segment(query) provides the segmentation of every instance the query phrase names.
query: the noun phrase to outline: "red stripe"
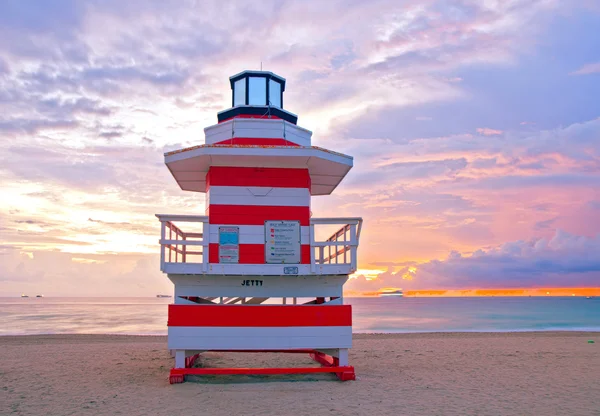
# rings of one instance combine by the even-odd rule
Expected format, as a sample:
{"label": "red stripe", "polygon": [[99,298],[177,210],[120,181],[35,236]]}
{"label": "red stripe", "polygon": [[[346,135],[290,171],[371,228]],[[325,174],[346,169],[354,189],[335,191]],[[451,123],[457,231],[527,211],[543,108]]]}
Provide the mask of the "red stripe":
{"label": "red stripe", "polygon": [[265,221],[272,220],[295,220],[300,221],[301,226],[310,226],[310,207],[306,206],[267,206],[245,205],[225,205],[209,204],[209,224],[237,225],[264,225]]}
{"label": "red stripe", "polygon": [[282,138],[232,138],[219,142],[213,144],[216,145],[247,145],[288,146],[294,146],[299,147],[299,145]]}
{"label": "red stripe", "polygon": [[327,305],[323,306],[307,305],[176,305],[170,304],[168,311],[168,326],[229,327],[284,327],[307,326],[352,326],[352,321],[351,305]]}
{"label": "red stripe", "polygon": [[310,177],[308,169],[292,168],[267,168],[245,167],[229,167],[211,166],[207,175],[207,189],[211,186],[245,186],[268,187],[301,188],[310,188]]}
{"label": "red stripe", "polygon": [[[200,375],[269,375],[292,374],[332,373],[343,374],[342,376],[337,375],[342,381],[355,380],[354,367],[350,366],[331,366],[327,367],[288,367],[286,368],[278,367],[256,368],[258,367],[244,368],[200,368],[196,367],[190,368],[172,368],[170,371],[170,376]],[[352,374],[348,376],[345,374]]]}
{"label": "red stripe", "polygon": [[281,118],[274,115],[255,115],[241,114],[223,120],[218,122],[218,124],[220,124],[227,121],[238,118],[243,119],[251,119],[255,118],[260,119],[281,119]]}
{"label": "red stripe", "polygon": [[[239,244],[239,264],[265,264],[265,244]],[[211,243],[209,246],[209,263],[219,263],[219,243]],[[306,244],[307,245],[301,245],[301,264],[310,264],[310,245]]]}

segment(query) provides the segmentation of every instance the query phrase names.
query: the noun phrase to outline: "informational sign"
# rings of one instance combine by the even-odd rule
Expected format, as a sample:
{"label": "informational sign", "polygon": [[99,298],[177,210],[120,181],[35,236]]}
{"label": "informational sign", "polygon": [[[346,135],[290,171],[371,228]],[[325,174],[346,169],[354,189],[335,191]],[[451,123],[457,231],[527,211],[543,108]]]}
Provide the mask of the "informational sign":
{"label": "informational sign", "polygon": [[278,221],[273,220],[269,221],[265,221],[265,259],[266,263],[291,264],[299,264],[301,261],[301,242],[300,233],[301,229],[299,221]]}
{"label": "informational sign", "polygon": [[239,263],[239,227],[219,227],[219,263]]}

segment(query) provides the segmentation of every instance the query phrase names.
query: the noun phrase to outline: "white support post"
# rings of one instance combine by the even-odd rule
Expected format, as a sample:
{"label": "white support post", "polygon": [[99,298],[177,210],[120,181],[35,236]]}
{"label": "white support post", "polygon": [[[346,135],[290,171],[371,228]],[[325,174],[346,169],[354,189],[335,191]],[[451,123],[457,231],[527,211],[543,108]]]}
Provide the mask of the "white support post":
{"label": "white support post", "polygon": [[[172,246],[173,245],[169,244],[169,263],[173,262],[172,261]],[[172,223],[169,222],[169,240],[172,240]]]}
{"label": "white support post", "polygon": [[207,218],[203,223],[202,232],[203,236],[202,237],[202,273],[206,273],[208,270],[209,250],[210,236],[210,232]]}
{"label": "white support post", "polygon": [[[339,247],[336,243],[335,248],[335,263],[338,264],[338,257],[339,259],[338,251],[339,253],[338,247]],[[338,241],[338,233],[336,232],[334,241],[337,243]]]}
{"label": "white support post", "polygon": [[344,260],[344,264],[347,264],[347,241],[348,226],[347,224],[344,228],[343,238],[344,246],[344,250],[343,248],[344,254],[343,252]]}
{"label": "white support post", "polygon": [[185,359],[186,357],[185,350],[176,350],[175,353],[175,368],[185,368]]}
{"label": "white support post", "polygon": [[161,249],[160,253],[161,257],[160,262],[161,260],[161,271],[164,271],[165,255],[165,247],[163,243],[162,245],[162,241],[165,240],[166,235],[165,228],[165,222],[161,220]]}
{"label": "white support post", "polygon": [[349,365],[348,354],[348,349],[342,348],[344,349],[339,349],[338,352],[339,366],[347,366]]}
{"label": "white support post", "polygon": [[351,260],[351,268],[352,272],[355,272],[357,268],[357,251],[356,230],[356,226],[354,225],[350,227],[350,232]]}
{"label": "white support post", "polygon": [[311,224],[309,228],[309,235],[310,249],[310,253],[311,273],[315,273],[316,271],[315,257],[315,253],[313,245],[315,241],[314,226],[314,224]]}

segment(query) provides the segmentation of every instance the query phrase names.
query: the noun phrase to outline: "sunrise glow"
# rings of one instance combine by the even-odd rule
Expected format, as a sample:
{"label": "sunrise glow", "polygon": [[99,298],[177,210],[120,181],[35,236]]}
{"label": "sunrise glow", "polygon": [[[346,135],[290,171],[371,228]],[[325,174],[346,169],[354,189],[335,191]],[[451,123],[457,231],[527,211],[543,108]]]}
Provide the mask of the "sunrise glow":
{"label": "sunrise glow", "polygon": [[[246,8],[233,8],[225,15],[213,4],[191,13],[184,2],[119,8],[103,3],[74,7],[41,5],[35,15],[26,7],[0,11],[4,38],[20,40],[0,44],[0,193],[0,256],[0,293],[11,296],[39,290],[50,295],[151,295],[171,289],[159,270],[159,227],[155,213],[204,215],[205,195],[180,190],[163,163],[163,152],[204,143],[204,128],[216,123],[216,113],[231,106],[229,76],[246,69],[262,68],[287,78],[286,108],[299,116],[299,124],[313,132],[312,143],[354,156],[352,170],[331,196],[313,198],[310,208],[314,217],[361,216],[363,220],[357,271],[346,284],[347,294],[373,294],[385,287],[403,288],[405,296],[443,295],[578,296],[594,292],[600,280],[600,103],[600,74],[595,37],[586,35],[599,11],[589,2],[480,2],[468,5],[383,2],[375,7],[368,2],[352,4],[345,15],[336,7],[291,2],[283,14],[272,4],[254,10],[249,21]],[[47,13],[53,16],[44,26],[24,23]],[[20,15],[5,22],[1,16]]]}

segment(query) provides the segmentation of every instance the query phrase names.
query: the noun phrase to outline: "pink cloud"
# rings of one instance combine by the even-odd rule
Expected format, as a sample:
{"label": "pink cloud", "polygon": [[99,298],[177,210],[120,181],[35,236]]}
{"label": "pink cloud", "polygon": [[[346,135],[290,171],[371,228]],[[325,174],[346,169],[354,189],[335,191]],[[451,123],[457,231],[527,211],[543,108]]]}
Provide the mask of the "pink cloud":
{"label": "pink cloud", "polygon": [[[346,286],[348,290],[363,291],[376,291],[383,287],[398,287],[406,289],[523,287],[535,287],[542,284],[561,286],[580,286],[595,285],[600,277],[600,260],[595,255],[600,249],[600,234],[593,237],[571,234],[557,229],[551,237],[526,240],[517,240],[475,250],[471,253],[461,253],[457,251],[450,251],[445,259],[428,261],[420,264],[401,267],[388,266],[386,271],[378,274],[376,279],[368,279],[365,274],[357,273],[356,279],[350,279]],[[410,268],[413,272],[407,274]]]}
{"label": "pink cloud", "polygon": [[600,73],[600,62],[596,62],[598,63],[594,63],[586,64],[579,69],[570,73],[570,75],[584,75],[596,73]]}
{"label": "pink cloud", "polygon": [[504,131],[495,129],[487,128],[477,128],[476,130],[479,134],[487,136],[491,136],[500,135],[504,133],[502,132]]}

